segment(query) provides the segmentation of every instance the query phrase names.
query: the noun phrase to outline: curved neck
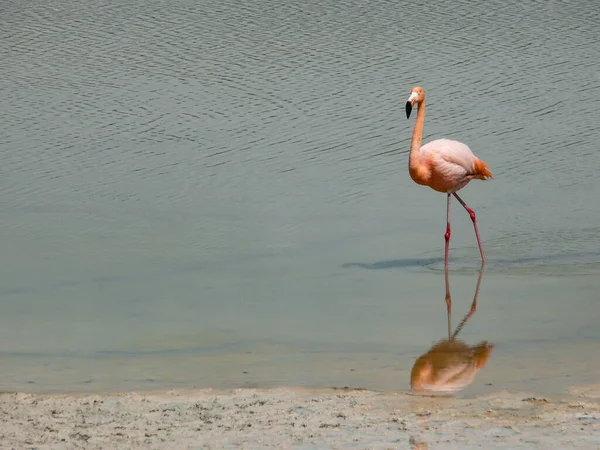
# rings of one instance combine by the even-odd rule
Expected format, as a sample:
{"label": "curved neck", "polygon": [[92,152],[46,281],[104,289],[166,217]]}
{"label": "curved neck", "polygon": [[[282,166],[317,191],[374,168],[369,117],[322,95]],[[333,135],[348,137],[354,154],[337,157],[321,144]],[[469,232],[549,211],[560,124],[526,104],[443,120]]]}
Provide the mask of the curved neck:
{"label": "curved neck", "polygon": [[419,176],[418,175],[420,171],[419,158],[424,122],[425,110],[425,102],[423,98],[423,101],[417,105],[418,109],[416,122],[413,130],[410,150],[409,159],[409,170],[411,177]]}

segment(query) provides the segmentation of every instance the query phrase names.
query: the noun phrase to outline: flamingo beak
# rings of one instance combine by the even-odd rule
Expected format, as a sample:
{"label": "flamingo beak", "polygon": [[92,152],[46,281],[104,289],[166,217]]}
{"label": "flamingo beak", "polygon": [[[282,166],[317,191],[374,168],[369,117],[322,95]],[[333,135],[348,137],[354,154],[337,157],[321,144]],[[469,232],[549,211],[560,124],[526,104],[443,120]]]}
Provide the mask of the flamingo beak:
{"label": "flamingo beak", "polygon": [[405,107],[407,118],[407,120],[410,116],[412,109],[413,106],[417,99],[418,95],[417,93],[413,92],[411,92]]}

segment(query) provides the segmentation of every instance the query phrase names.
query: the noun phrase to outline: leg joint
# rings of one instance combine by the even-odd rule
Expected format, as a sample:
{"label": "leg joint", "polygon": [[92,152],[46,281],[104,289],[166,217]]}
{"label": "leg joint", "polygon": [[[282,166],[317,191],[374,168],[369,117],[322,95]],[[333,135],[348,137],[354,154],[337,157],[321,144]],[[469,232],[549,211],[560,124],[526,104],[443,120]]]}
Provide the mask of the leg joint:
{"label": "leg joint", "polygon": [[476,222],[476,215],[474,211],[472,209],[468,208],[467,210],[472,221],[475,222]]}

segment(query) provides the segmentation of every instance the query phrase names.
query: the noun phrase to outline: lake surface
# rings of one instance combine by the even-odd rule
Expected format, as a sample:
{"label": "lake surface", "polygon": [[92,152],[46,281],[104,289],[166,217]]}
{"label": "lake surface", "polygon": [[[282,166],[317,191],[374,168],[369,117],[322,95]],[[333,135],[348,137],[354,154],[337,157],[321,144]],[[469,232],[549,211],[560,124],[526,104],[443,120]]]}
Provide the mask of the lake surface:
{"label": "lake surface", "polygon": [[[600,4],[591,1],[497,2],[287,1],[85,1],[3,2],[0,53],[1,258],[0,263],[0,390],[57,391],[289,385],[326,386],[358,385],[378,389],[407,389],[413,361],[446,333],[443,261],[446,196],[412,183],[407,170],[409,142],[415,118],[405,119],[404,105],[412,87],[420,84],[428,92],[424,142],[441,136],[461,140],[491,166],[495,180],[471,182],[460,194],[477,213],[487,261],[477,311],[460,334],[470,345],[484,339],[496,344],[490,360],[469,389],[473,393],[499,388],[536,389],[555,393],[569,385],[596,381],[600,372],[600,177]],[[469,216],[453,202],[450,270],[454,326],[468,310],[476,286],[479,255]]]}

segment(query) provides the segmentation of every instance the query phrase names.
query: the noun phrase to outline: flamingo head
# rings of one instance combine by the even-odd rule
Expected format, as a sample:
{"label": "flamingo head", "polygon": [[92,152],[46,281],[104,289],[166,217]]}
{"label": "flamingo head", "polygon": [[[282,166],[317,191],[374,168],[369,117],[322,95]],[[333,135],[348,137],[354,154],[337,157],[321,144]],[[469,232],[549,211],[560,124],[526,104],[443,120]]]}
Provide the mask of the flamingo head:
{"label": "flamingo head", "polygon": [[422,87],[417,86],[412,89],[405,108],[406,110],[407,119],[409,118],[413,107],[415,103],[419,104],[423,102],[425,97],[425,93]]}

